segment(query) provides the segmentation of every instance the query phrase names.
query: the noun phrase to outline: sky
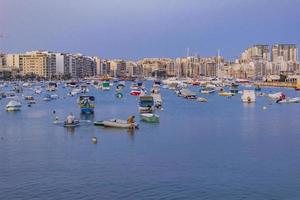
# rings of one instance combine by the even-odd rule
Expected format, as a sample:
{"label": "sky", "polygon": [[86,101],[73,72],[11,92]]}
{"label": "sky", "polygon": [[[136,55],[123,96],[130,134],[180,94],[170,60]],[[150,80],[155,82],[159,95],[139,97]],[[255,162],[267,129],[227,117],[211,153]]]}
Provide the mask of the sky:
{"label": "sky", "polygon": [[14,53],[32,50],[46,50],[75,53],[79,52],[86,55],[97,56],[104,58],[140,59],[146,57],[168,57],[172,58],[186,56],[188,47],[190,55],[213,56],[217,54],[217,50],[220,49],[221,55],[228,59],[237,59],[245,49],[255,44],[295,43],[300,47],[300,0],[0,0],[0,51],[8,53]]}

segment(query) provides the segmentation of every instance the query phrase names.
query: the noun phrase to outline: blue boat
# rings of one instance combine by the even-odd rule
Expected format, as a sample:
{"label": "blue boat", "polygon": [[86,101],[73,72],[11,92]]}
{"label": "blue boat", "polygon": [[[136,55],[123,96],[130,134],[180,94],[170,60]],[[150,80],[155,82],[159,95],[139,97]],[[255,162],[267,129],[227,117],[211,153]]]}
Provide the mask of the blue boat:
{"label": "blue boat", "polygon": [[95,103],[94,105],[95,97],[93,96],[80,96],[79,99],[79,104],[81,109],[81,113],[86,114],[92,114],[94,113]]}

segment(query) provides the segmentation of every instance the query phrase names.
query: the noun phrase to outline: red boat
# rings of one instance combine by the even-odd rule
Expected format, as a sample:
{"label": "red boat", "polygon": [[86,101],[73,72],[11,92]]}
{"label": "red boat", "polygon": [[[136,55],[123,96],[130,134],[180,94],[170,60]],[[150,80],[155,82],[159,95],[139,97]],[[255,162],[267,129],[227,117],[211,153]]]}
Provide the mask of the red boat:
{"label": "red boat", "polygon": [[141,93],[141,91],[139,90],[133,90],[129,93],[134,96],[139,96]]}

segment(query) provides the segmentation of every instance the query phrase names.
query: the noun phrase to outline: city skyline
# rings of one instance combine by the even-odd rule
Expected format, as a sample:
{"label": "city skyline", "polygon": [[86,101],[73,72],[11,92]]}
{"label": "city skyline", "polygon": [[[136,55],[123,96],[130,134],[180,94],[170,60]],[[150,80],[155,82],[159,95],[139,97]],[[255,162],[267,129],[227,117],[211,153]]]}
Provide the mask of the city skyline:
{"label": "city skyline", "polygon": [[[198,1],[194,0],[169,3],[165,1],[140,1],[130,0],[125,2],[119,1],[75,1],[41,1],[31,0],[25,1],[9,0],[1,0],[0,5],[0,50],[6,53],[23,52],[30,50],[45,49],[60,52],[72,52],[77,51],[87,55],[92,55],[107,58],[116,58],[137,60],[147,57],[168,57],[173,58],[186,56],[188,47],[190,55],[211,56],[217,55],[217,50],[221,48],[221,55],[228,59],[237,59],[245,47],[260,43],[264,44],[293,43],[299,46],[297,19],[300,15],[296,12],[300,1],[294,0],[289,1],[283,5],[280,0],[272,1],[271,6],[269,1],[246,1],[242,2],[234,0],[224,2],[212,1]],[[288,12],[277,12],[283,9]]]}

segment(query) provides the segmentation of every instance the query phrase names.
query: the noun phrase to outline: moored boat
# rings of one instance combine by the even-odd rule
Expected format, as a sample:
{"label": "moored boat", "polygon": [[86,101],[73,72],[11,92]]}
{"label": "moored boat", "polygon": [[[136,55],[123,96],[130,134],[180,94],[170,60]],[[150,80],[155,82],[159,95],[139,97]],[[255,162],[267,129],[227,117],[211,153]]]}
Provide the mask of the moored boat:
{"label": "moored boat", "polygon": [[6,111],[17,111],[21,110],[21,106],[22,106],[20,101],[16,100],[13,100],[9,101],[9,102],[6,106]]}
{"label": "moored boat", "polygon": [[139,90],[133,90],[129,93],[134,96],[139,96],[141,93],[141,91]]}
{"label": "moored boat", "polygon": [[136,123],[127,123],[127,121],[126,120],[116,119],[110,119],[112,120],[108,120],[98,121],[94,122],[94,125],[99,126],[109,127],[114,128],[125,128],[127,129],[138,128],[138,124]]}
{"label": "moored boat", "polygon": [[141,120],[145,122],[154,123],[158,123],[160,118],[158,117],[160,116],[152,113],[142,113],[141,115],[140,113]]}
{"label": "moored boat", "polygon": [[234,96],[234,93],[228,92],[226,92],[222,91],[224,92],[219,92],[219,96],[223,96],[227,97]]}
{"label": "moored boat", "polygon": [[95,103],[94,105],[95,97],[93,96],[80,96],[78,102],[79,100],[80,110],[81,108],[81,113],[86,114],[92,114],[94,113]]}
{"label": "moored boat", "polygon": [[197,100],[199,102],[208,102],[208,100],[207,99],[202,97],[198,97]]}
{"label": "moored boat", "polygon": [[242,102],[247,103],[255,103],[256,101],[255,91],[253,90],[244,90],[243,93],[242,97],[241,95]]}
{"label": "moored boat", "polygon": [[154,101],[153,96],[140,96],[139,101],[139,111],[142,113],[149,113],[153,112],[154,108]]}

